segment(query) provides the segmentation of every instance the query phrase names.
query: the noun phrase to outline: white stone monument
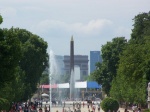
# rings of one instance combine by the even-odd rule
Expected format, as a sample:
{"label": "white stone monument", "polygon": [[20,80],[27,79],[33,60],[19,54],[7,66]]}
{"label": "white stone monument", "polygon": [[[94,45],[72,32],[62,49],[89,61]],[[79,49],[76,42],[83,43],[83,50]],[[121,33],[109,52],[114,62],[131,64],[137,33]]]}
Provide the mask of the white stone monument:
{"label": "white stone monument", "polygon": [[147,98],[148,105],[148,109],[150,109],[150,83],[149,81],[147,89],[148,91],[148,100]]}

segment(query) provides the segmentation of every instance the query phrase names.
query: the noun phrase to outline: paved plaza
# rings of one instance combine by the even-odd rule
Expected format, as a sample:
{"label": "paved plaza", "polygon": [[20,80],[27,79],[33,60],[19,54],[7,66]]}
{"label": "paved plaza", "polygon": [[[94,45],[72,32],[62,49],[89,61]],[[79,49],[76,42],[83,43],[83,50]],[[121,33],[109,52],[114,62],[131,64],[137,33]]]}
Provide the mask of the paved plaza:
{"label": "paved plaza", "polygon": [[[63,106],[56,106],[58,105],[54,106],[53,104],[51,111],[54,112],[71,112],[72,111],[73,112],[74,112],[73,107],[74,106],[70,104],[66,104],[64,110],[65,110],[67,111],[63,111]],[[92,111],[92,107],[90,106],[89,105],[89,109],[86,103],[83,107],[83,103],[81,101],[81,112],[89,112],[90,109],[90,112]],[[121,111],[119,112],[124,112],[125,109],[123,108],[119,108],[118,112]],[[95,112],[99,112],[98,109],[98,105],[95,104],[95,108],[96,106]],[[44,112],[44,109],[45,105],[44,103],[42,110],[43,108],[43,112]],[[49,111],[49,107],[48,109],[49,105],[46,105],[46,106]],[[104,112],[101,108],[100,111],[100,112]],[[131,112],[133,111],[129,110],[127,111]],[[76,109],[77,109],[77,108],[76,107]],[[69,110],[70,110],[70,111],[69,111]]]}
{"label": "paved plaza", "polygon": [[[62,112],[63,112],[62,109],[63,111],[62,107],[53,107],[52,110],[52,112],[57,112],[55,111]],[[81,107],[81,112],[89,112],[88,110],[89,110],[87,107],[86,105],[86,107],[82,108],[84,107]],[[119,108],[119,110],[120,112],[124,112],[124,108]],[[68,107],[65,108],[67,111],[68,112],[69,108]],[[104,112],[101,108],[100,111],[100,112]],[[96,112],[98,112],[97,107],[95,111]],[[72,107],[71,110],[72,111],[74,112]],[[127,111],[131,112],[133,111],[129,110]],[[90,111],[92,111],[92,108],[91,109],[90,107]]]}

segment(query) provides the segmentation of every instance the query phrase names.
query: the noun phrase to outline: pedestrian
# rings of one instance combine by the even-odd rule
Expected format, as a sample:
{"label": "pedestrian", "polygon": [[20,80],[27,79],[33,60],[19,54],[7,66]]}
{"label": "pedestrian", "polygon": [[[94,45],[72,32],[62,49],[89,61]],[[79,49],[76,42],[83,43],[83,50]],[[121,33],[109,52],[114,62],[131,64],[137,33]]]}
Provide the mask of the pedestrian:
{"label": "pedestrian", "polygon": [[127,109],[125,108],[124,112],[127,112]]}
{"label": "pedestrian", "polygon": [[75,110],[74,108],[74,112],[77,112],[76,108]]}
{"label": "pedestrian", "polygon": [[73,101],[73,110],[75,110],[75,103]]}
{"label": "pedestrian", "polygon": [[48,112],[46,105],[45,106],[44,108],[45,112]]}
{"label": "pedestrian", "polygon": [[63,106],[62,112],[66,112],[65,111]]}
{"label": "pedestrian", "polygon": [[84,100],[83,102],[83,109],[84,107]]}
{"label": "pedestrian", "polygon": [[64,102],[64,108],[65,106],[65,100]]}
{"label": "pedestrian", "polygon": [[39,110],[39,112],[43,112],[41,107]]}
{"label": "pedestrian", "polygon": [[138,112],[141,112],[141,108],[138,108]]}
{"label": "pedestrian", "polygon": [[89,110],[89,104],[87,105],[88,107]]}
{"label": "pedestrian", "polygon": [[49,106],[49,112],[50,112],[50,104]]}
{"label": "pedestrian", "polygon": [[100,112],[100,104],[98,104],[98,112]]}

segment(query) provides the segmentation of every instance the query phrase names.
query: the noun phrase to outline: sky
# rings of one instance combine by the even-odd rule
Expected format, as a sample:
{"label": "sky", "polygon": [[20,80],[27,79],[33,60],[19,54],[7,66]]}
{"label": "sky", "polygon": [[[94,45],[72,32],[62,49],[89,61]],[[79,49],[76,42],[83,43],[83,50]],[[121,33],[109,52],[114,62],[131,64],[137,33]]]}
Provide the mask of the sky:
{"label": "sky", "polygon": [[46,41],[47,41],[49,48],[47,49],[52,49],[56,55],[70,55],[70,45],[71,35],[74,39],[74,53],[77,55],[89,55],[91,51],[100,51],[102,45],[104,45],[109,41],[116,37],[125,37],[126,39],[130,39],[130,35],[133,28],[134,21],[132,19],[138,14],[144,12],[150,12],[150,0],[0,0],[0,13],[3,18],[3,22],[0,28],[5,28],[18,27],[22,29],[26,29],[34,34],[38,35]]}

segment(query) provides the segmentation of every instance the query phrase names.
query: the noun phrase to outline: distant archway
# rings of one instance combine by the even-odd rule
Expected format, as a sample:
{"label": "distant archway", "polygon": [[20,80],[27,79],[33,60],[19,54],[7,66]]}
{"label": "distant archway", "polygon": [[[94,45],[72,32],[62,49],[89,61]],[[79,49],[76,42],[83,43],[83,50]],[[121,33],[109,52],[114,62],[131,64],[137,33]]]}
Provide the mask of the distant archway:
{"label": "distant archway", "polygon": [[[88,60],[89,62],[88,57],[87,55],[74,55],[74,66],[79,66],[80,68],[80,76],[79,80],[82,81],[86,80],[85,79],[88,75]],[[64,58],[64,73],[66,74],[70,74],[70,56],[69,55],[65,55]]]}

